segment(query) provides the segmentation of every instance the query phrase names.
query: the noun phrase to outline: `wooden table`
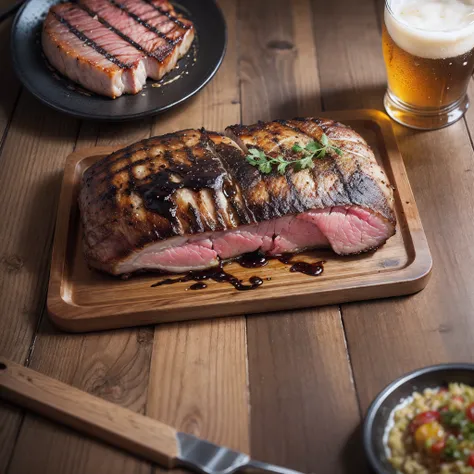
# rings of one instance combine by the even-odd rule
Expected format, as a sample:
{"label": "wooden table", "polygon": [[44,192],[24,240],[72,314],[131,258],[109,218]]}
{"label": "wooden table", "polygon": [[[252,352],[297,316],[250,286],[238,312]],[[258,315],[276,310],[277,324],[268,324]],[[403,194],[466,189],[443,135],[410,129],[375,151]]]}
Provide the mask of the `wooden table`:
{"label": "wooden table", "polygon": [[[231,123],[318,114],[318,112],[350,108],[380,108],[386,81],[380,43],[382,1],[368,0],[219,0],[229,26],[229,45],[225,61],[215,79],[198,96],[166,115],[129,124],[102,124],[76,120],[50,110],[24,91],[13,74],[8,53],[9,20],[0,27],[0,354],[94,394],[219,443],[250,452],[254,457],[310,473],[367,473],[359,435],[360,422],[371,400],[382,387],[404,372],[436,362],[474,361],[474,155],[473,150],[474,112],[446,130],[422,133],[394,126],[434,258],[433,276],[427,288],[416,296],[299,311],[78,335],[63,334],[51,326],[45,311],[51,244],[64,158],[77,147],[122,143],[182,128],[203,126],[218,130]],[[0,473],[41,473],[149,473],[159,470],[142,461],[8,405],[0,405]]]}

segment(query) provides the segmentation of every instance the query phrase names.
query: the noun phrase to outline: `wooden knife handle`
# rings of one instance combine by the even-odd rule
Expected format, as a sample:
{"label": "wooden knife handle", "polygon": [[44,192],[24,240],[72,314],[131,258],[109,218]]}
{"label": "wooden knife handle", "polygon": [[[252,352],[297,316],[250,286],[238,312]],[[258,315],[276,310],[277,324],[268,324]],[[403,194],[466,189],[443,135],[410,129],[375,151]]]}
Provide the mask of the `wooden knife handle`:
{"label": "wooden knife handle", "polygon": [[179,451],[175,429],[157,421],[91,395],[46,376],[0,357],[0,397],[96,438],[167,468],[174,468]]}

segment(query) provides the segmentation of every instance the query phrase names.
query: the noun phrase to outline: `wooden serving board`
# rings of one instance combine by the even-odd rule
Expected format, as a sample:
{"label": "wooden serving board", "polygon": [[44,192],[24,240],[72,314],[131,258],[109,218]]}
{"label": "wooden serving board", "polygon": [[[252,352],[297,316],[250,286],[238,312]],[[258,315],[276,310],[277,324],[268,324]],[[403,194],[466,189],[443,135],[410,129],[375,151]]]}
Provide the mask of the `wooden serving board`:
{"label": "wooden serving board", "polygon": [[260,276],[265,281],[261,287],[252,291],[236,291],[231,285],[209,281],[206,289],[197,291],[189,290],[191,282],[155,287],[150,286],[165,277],[150,274],[137,276],[124,280],[89,270],[82,256],[82,239],[77,200],[82,174],[91,164],[107,154],[122,147],[100,147],[79,150],[69,156],[66,161],[55,232],[47,306],[52,320],[62,329],[76,332],[139,325],[299,308],[394,296],[415,293],[426,286],[432,265],[432,259],[406,172],[388,117],[380,111],[362,110],[322,114],[351,126],[367,140],[395,188],[397,233],[377,252],[351,257],[340,257],[328,250],[318,250],[304,253],[294,260],[326,260],[324,273],[318,278],[289,272],[289,266],[273,260],[265,267],[257,269],[246,269],[234,262],[225,266],[228,272],[246,281],[253,276]]}

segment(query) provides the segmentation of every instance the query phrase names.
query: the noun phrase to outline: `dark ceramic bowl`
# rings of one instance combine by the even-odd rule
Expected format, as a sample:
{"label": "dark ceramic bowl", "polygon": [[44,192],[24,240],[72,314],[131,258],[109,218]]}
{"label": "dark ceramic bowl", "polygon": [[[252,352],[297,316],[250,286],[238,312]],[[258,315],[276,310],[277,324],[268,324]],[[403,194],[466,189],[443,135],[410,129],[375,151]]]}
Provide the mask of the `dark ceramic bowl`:
{"label": "dark ceramic bowl", "polygon": [[455,382],[474,386],[474,364],[444,364],[420,369],[410,373],[394,381],[380,393],[369,408],[364,424],[363,435],[365,452],[373,469],[377,474],[396,474],[397,472],[388,461],[386,454],[383,440],[384,434],[391,412],[402,400],[412,395],[415,391],[420,392],[427,388],[435,388]]}

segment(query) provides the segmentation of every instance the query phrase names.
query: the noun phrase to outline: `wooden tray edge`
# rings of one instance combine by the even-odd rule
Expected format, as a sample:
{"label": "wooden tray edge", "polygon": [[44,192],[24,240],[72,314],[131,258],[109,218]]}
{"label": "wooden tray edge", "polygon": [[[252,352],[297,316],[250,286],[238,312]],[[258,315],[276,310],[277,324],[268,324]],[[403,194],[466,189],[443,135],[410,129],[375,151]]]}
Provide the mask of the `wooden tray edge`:
{"label": "wooden tray edge", "polygon": [[415,294],[423,289],[427,284],[431,276],[431,265],[418,276],[401,281],[389,281],[383,286],[378,283],[364,287],[358,286],[350,288],[346,288],[344,297],[337,295],[332,291],[301,295],[296,302],[291,298],[270,298],[265,301],[265,305],[260,305],[261,310],[249,309],[252,301],[235,302],[222,308],[220,302],[213,305],[206,305],[206,313],[201,313],[198,308],[187,308],[164,312],[157,309],[151,309],[144,311],[135,311],[132,315],[129,309],[124,310],[119,306],[109,306],[110,314],[104,314],[102,318],[96,318],[83,315],[62,317],[65,313],[78,308],[61,299],[53,303],[48,299],[47,306],[48,314],[53,323],[60,329],[69,332],[83,332],[112,329],[134,326],[176,322],[175,316],[179,313],[179,321],[210,319],[217,317],[241,315],[246,315],[293,310],[336,304],[340,304]]}
{"label": "wooden tray edge", "polygon": [[[76,150],[67,157],[61,190],[54,238],[50,278],[47,299],[47,311],[54,324],[60,329],[71,332],[80,332],[175,321],[174,317],[179,312],[181,320],[206,319],[214,317],[273,311],[280,311],[406,295],[415,293],[423,289],[429,281],[433,264],[431,254],[408,178],[404,182],[404,195],[410,196],[409,203],[400,199],[403,210],[409,205],[409,212],[416,223],[416,228],[408,228],[415,254],[410,264],[406,267],[396,271],[383,283],[366,281],[364,285],[353,286],[341,285],[340,290],[345,292],[344,298],[335,297],[333,290],[300,295],[296,304],[294,299],[290,298],[285,302],[285,298],[262,298],[262,310],[256,312],[253,307],[250,312],[248,306],[251,302],[240,301],[227,305],[224,311],[219,303],[206,305],[206,315],[200,314],[199,307],[194,308],[196,314],[186,314],[190,311],[181,308],[163,312],[156,308],[130,313],[130,309],[123,309],[123,305],[108,305],[97,307],[107,312],[99,320],[83,312],[90,312],[92,308],[74,305],[63,298],[61,292],[68,232],[70,224],[69,220],[73,189],[69,178],[74,176],[76,166],[87,156],[111,153],[111,149],[121,149],[124,145],[115,147],[92,147]],[[345,111],[320,113],[322,117],[337,117],[337,121],[352,120],[369,120],[378,124],[389,141],[388,145],[396,152],[398,159],[396,164],[406,177],[406,171],[393,130],[392,124],[386,113],[373,109],[358,109]],[[132,325],[129,318],[133,319]]]}

